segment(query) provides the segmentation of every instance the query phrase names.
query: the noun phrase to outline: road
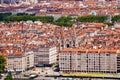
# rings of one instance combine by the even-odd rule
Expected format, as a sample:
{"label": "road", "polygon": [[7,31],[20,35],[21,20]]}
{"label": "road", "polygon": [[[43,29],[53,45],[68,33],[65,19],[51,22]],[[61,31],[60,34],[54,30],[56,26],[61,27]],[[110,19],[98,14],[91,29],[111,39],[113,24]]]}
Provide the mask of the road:
{"label": "road", "polygon": [[52,68],[48,67],[42,68],[35,67],[37,68],[34,68],[31,70],[26,71],[21,73],[18,75],[14,75],[14,78],[21,78],[28,79],[29,77],[30,76],[26,77],[24,75],[37,74],[38,74],[39,77],[35,78],[35,80],[42,80],[40,79],[49,80],[58,80],[53,77],[44,77],[47,75],[60,75],[60,72],[54,72]]}
{"label": "road", "polygon": [[[112,75],[114,74],[104,74],[100,73],[102,74],[98,73],[100,74],[96,73],[73,73],[69,74],[71,73],[67,74],[62,73],[63,76],[60,77],[59,75],[61,75],[61,72],[54,72],[52,68],[48,67],[42,68],[35,67],[37,68],[35,68],[31,70],[26,71],[18,75],[15,75],[15,78],[29,78],[29,75],[28,77],[24,77],[24,74],[29,74],[27,75],[32,74],[38,74],[38,77],[33,80],[44,80],[42,79],[47,80],[78,80],[76,79],[80,80],[107,80],[107,78],[105,79],[105,77],[107,77],[113,76],[115,76],[113,77],[118,76],[118,74],[114,75],[116,74]],[[109,80],[120,80],[120,79],[108,79]],[[72,76],[75,75],[77,76]],[[57,76],[59,77],[54,77]]]}

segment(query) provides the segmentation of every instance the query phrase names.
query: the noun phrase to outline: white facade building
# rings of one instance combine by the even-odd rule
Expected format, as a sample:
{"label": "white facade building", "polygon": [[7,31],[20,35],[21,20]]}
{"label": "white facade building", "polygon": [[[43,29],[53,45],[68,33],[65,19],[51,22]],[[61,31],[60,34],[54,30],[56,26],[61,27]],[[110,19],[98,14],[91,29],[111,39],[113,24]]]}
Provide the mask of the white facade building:
{"label": "white facade building", "polygon": [[6,66],[8,71],[25,71],[25,70],[30,68],[34,66],[34,56],[33,52],[28,52],[24,54],[11,54],[7,56],[7,66]]}
{"label": "white facade building", "polygon": [[120,62],[120,52],[117,52],[120,50],[95,50],[97,49],[83,50],[77,48],[77,49],[68,48],[70,49],[64,49],[59,55],[59,62],[60,70],[64,72],[98,72],[109,73],[107,72],[112,73],[116,73],[120,71],[120,64],[119,66]]}
{"label": "white facade building", "polygon": [[48,64],[52,64],[57,62],[57,49],[54,45],[54,47],[49,47],[39,48],[35,53],[35,59],[34,57],[35,61],[35,65]]}

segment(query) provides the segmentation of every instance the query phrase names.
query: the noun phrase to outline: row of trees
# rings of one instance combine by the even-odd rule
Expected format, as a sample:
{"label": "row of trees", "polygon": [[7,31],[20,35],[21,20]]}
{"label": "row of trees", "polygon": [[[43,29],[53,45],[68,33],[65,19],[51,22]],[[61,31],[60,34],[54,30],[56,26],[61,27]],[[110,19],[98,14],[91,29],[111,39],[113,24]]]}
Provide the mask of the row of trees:
{"label": "row of trees", "polygon": [[12,15],[11,13],[0,13],[0,21],[4,21],[4,18]]}
{"label": "row of trees", "polygon": [[88,16],[81,16],[77,18],[77,21],[84,22],[102,22],[102,23],[106,22],[107,18],[107,16],[96,16],[90,15]]}
{"label": "row of trees", "polygon": [[120,15],[117,15],[112,17],[112,21],[113,23],[116,22],[120,22]]}
{"label": "row of trees", "polygon": [[3,21],[8,21],[6,22],[13,21],[28,21],[26,20],[38,21],[47,22],[45,23],[53,22],[54,18],[51,16],[34,16],[24,15],[20,16],[22,15],[18,16],[16,15],[13,15],[5,17]]}
{"label": "row of trees", "polygon": [[10,13],[0,13],[0,21],[8,22],[11,21],[28,21],[26,20],[38,21],[38,20],[42,22],[47,22],[45,23],[53,22],[54,21],[54,17],[52,16],[37,16],[33,15],[35,14],[29,15],[25,13],[19,13],[15,15],[13,15]]}
{"label": "row of trees", "polygon": [[73,22],[70,21],[74,18],[68,16],[68,17],[63,16],[61,17],[53,23],[60,26],[72,26]]}
{"label": "row of trees", "polygon": [[73,22],[74,24],[73,19],[74,21],[83,22],[100,22],[105,23],[109,25],[111,25],[115,22],[116,22],[120,21],[120,15],[116,16],[113,16],[112,19],[112,23],[108,23],[107,20],[107,16],[95,16],[91,15],[87,16],[80,16],[76,18],[68,17],[70,16],[67,17],[63,16],[58,19],[55,21],[54,22],[54,17],[52,16],[35,16],[35,14],[31,14],[31,15],[24,13],[19,13],[15,15],[13,15],[10,13],[0,13],[0,21],[6,21],[4,22],[15,21],[25,21],[29,20],[36,21],[41,21],[42,22],[55,24],[61,26],[72,26]]}

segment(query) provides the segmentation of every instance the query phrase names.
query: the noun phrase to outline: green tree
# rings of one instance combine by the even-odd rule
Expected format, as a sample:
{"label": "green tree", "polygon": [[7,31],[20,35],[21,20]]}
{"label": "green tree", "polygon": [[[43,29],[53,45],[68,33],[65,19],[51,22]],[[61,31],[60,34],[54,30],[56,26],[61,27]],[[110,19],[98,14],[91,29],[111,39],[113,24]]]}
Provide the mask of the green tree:
{"label": "green tree", "polygon": [[12,77],[12,73],[10,72],[9,71],[5,79],[6,80],[13,80]]}
{"label": "green tree", "polygon": [[54,17],[52,16],[39,16],[27,15],[23,15],[19,14],[19,16],[17,15],[11,15],[4,18],[4,21],[8,21],[6,22],[13,21],[28,21],[26,20],[39,21],[49,23],[54,21]]}
{"label": "green tree", "polygon": [[71,21],[73,18],[69,16],[65,17],[65,16],[60,17],[58,20],[55,20],[57,21],[53,23],[60,26],[64,26],[69,27],[73,25],[73,21],[72,23]]}
{"label": "green tree", "polygon": [[120,22],[120,15],[117,15],[112,17],[112,21],[113,23],[116,22]]}
{"label": "green tree", "polygon": [[11,13],[0,13],[0,21],[3,21],[5,17],[12,15]]}
{"label": "green tree", "polygon": [[72,17],[68,16],[67,17],[63,16],[59,18],[56,22],[68,22],[72,20]]}
{"label": "green tree", "polygon": [[87,16],[81,16],[77,18],[77,21],[84,22],[104,22],[108,19],[107,18],[106,16],[96,16],[91,15]]}
{"label": "green tree", "polygon": [[0,73],[4,71],[5,65],[6,60],[5,57],[1,56],[0,57]]}

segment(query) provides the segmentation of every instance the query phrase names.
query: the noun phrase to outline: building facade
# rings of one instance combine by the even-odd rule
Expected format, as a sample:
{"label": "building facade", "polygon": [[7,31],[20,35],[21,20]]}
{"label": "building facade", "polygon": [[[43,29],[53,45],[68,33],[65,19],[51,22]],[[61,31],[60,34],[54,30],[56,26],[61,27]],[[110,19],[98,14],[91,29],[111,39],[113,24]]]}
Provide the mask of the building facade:
{"label": "building facade", "polygon": [[64,72],[96,72],[111,73],[116,73],[120,71],[120,61],[119,57],[120,59],[119,51],[117,50],[97,50],[93,49],[89,50],[73,49],[71,48],[69,49],[64,49],[59,55],[59,62],[60,70]]}
{"label": "building facade", "polygon": [[38,49],[38,50],[34,52],[35,54],[34,61],[35,59],[35,65],[48,64],[52,64],[57,62],[57,49],[54,45],[54,47],[46,47],[42,48],[42,47]]}
{"label": "building facade", "polygon": [[11,54],[7,56],[7,70],[10,71],[25,71],[25,70],[30,68],[34,66],[34,57],[33,59],[34,55],[33,52],[28,52],[24,54]]}

